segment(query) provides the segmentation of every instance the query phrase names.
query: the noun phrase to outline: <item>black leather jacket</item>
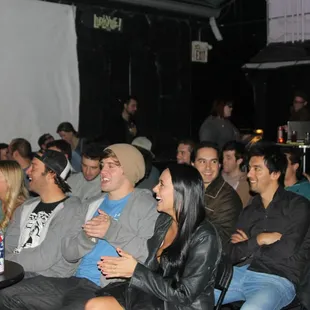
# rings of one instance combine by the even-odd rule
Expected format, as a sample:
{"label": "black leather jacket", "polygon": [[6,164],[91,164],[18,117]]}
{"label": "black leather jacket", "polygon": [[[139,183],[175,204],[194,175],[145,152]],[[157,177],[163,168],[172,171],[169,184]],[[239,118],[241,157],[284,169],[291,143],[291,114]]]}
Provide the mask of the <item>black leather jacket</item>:
{"label": "black leather jacket", "polygon": [[[158,249],[163,241],[171,222],[171,217],[165,214],[161,214],[157,220],[153,237],[148,242],[149,256],[144,265],[138,264],[131,279],[129,287],[138,289],[161,300],[161,306],[154,306],[150,302],[144,309],[152,310],[153,309],[179,310],[183,309],[190,310],[211,310],[214,306],[214,285],[216,268],[221,256],[221,244],[220,239],[215,229],[211,223],[206,220],[204,220],[195,232],[190,243],[189,253],[184,270],[183,275],[174,288],[171,284],[171,279],[165,278],[159,273],[153,270],[158,270],[159,265],[156,256]],[[136,309],[133,305],[132,309]]]}
{"label": "black leather jacket", "polygon": [[235,232],[236,226],[238,219],[239,215],[243,208],[241,199],[235,190],[226,182],[224,180],[220,174],[219,174],[217,178],[211,182],[211,184],[206,188],[205,193],[205,200],[206,216],[209,221],[214,225],[218,232],[221,238],[223,248],[223,252],[227,252],[229,247],[231,235]]}

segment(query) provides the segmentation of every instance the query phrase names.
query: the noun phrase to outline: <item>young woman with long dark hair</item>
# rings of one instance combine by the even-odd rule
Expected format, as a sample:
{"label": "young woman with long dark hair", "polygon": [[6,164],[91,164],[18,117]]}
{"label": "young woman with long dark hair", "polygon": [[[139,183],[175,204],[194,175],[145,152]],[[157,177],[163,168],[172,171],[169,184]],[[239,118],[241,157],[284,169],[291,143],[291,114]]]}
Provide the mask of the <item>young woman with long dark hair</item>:
{"label": "young woman with long dark hair", "polygon": [[157,210],[162,213],[158,218],[153,236],[148,242],[149,256],[144,264],[139,263],[129,254],[117,248],[120,257],[102,257],[102,261],[97,264],[106,278],[132,278],[125,282],[112,283],[98,292],[99,297],[89,300],[86,306],[85,310],[118,310],[167,309],[171,310],[176,309],[197,309],[211,310],[214,306],[214,298],[213,294],[215,273],[221,254],[220,240],[214,227],[205,219],[204,198],[204,184],[198,171],[190,165],[175,165],[163,172],[160,178],[159,183],[154,189],[158,203]]}

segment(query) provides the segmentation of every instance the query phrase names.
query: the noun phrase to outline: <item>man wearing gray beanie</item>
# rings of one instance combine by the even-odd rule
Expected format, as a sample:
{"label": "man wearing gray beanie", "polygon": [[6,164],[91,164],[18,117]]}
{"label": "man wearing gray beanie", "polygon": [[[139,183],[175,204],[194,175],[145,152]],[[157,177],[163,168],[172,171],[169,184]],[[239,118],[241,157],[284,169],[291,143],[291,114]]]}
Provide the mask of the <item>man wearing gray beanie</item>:
{"label": "man wearing gray beanie", "polygon": [[61,309],[84,310],[85,302],[94,297],[97,290],[111,282],[111,279],[106,279],[99,271],[97,265],[102,256],[120,256],[115,248],[120,248],[134,256],[137,260],[143,263],[148,256],[147,241],[153,234],[155,223],[158,215],[156,207],[156,202],[149,190],[134,188],[135,184],[144,177],[145,171],[144,157],[134,146],[127,144],[114,144],[104,150],[101,163],[102,167],[101,174],[101,186],[103,193],[88,200],[85,205],[87,212],[85,224],[81,223],[81,229],[63,239],[62,252],[65,259],[69,262],[75,263],[80,262],[74,277],[68,278],[61,278],[35,277],[26,279],[11,287],[0,291],[0,309],[13,309],[17,303],[20,308],[49,309]]}
{"label": "man wearing gray beanie", "polygon": [[136,148],[128,144],[115,144],[110,146],[105,150],[111,150],[115,154],[123,169],[124,174],[133,185],[133,186],[144,177],[145,173],[145,164],[143,156]]}

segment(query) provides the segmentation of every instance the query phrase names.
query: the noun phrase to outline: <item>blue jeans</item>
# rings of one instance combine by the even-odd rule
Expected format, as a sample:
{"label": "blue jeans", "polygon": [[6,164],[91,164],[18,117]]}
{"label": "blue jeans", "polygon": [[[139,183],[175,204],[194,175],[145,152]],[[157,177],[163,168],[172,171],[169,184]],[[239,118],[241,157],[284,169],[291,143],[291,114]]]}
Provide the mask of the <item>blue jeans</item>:
{"label": "blue jeans", "polygon": [[[223,304],[231,303],[237,301],[245,301],[241,309],[244,310],[279,310],[291,303],[296,294],[294,284],[285,278],[275,275],[263,273],[255,272],[247,269],[249,265],[246,265],[241,267],[234,267],[232,280],[224,299]],[[221,291],[215,289],[214,293],[215,295],[215,301],[217,302]]]}

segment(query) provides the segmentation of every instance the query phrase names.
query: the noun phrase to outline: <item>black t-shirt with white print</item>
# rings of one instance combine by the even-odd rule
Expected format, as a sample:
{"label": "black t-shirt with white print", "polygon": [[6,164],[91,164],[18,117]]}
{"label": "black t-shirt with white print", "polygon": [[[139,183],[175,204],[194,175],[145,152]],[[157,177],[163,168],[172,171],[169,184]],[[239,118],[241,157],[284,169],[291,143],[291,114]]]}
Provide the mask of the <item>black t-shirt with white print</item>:
{"label": "black t-shirt with white print", "polygon": [[29,217],[27,221],[25,232],[23,233],[29,235],[29,237],[22,247],[25,248],[32,248],[38,245],[40,238],[41,233],[46,223],[58,204],[66,200],[69,197],[65,197],[65,198],[59,201],[51,203],[45,203],[41,201],[32,212]]}

